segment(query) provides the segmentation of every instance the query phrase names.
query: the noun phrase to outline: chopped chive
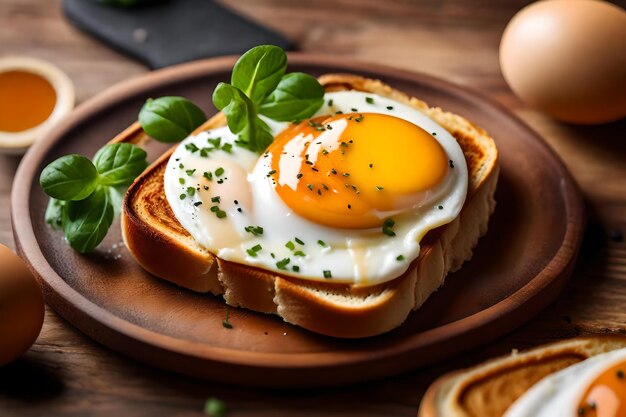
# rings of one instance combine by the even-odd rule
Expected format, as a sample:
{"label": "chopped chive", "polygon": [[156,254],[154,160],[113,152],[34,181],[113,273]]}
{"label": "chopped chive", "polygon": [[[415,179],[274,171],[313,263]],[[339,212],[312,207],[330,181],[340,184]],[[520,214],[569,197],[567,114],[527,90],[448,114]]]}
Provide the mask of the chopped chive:
{"label": "chopped chive", "polygon": [[222,218],[223,218],[227,217],[227,213],[224,211],[220,210],[216,212],[216,216],[221,219]]}
{"label": "chopped chive", "polygon": [[179,178],[179,183],[182,184],[180,185],[185,184],[185,179],[183,178]]}
{"label": "chopped chive", "polygon": [[217,206],[212,206],[210,209],[210,211],[215,213],[219,211],[219,209],[220,211],[219,206],[215,205]]}
{"label": "chopped chive", "polygon": [[330,270],[324,270],[323,273],[324,278],[328,279],[333,277],[332,276],[332,275]]}
{"label": "chopped chive", "polygon": [[313,162],[308,160],[304,162],[309,165],[313,165]]}
{"label": "chopped chive", "polygon": [[364,118],[364,116],[362,115],[358,116],[360,117],[353,119],[357,122],[361,122]]}
{"label": "chopped chive", "polygon": [[381,186],[376,186],[376,189],[379,190],[379,191],[385,189]]}
{"label": "chopped chive", "polygon": [[320,240],[317,241],[318,245],[319,245],[323,247],[326,247],[327,245],[324,241]]}
{"label": "chopped chive", "polygon": [[223,175],[225,171],[224,168],[220,167],[216,169],[215,174],[215,175],[219,177],[219,176]]}
{"label": "chopped chive", "polygon": [[179,198],[181,199],[179,200],[184,200],[186,198],[186,194],[180,194]]}
{"label": "chopped chive", "polygon": [[395,222],[393,219],[389,218],[384,221],[382,229],[383,234],[388,235],[386,236],[392,237],[396,236],[396,234],[392,229],[395,224]]}
{"label": "chopped chive", "polygon": [[300,239],[296,237],[296,238],[293,239],[297,242],[295,243],[297,243],[301,245],[302,245],[306,244]]}
{"label": "chopped chive", "polygon": [[350,175],[350,174],[346,172],[346,173],[341,174],[345,177],[349,177]]}
{"label": "chopped chive", "polygon": [[220,203],[220,196],[216,196],[211,198],[211,202],[216,203]]}
{"label": "chopped chive", "polygon": [[331,170],[331,173],[336,175],[337,173],[337,172],[333,167]]}
{"label": "chopped chive", "polygon": [[203,177],[210,181],[212,181],[213,175],[211,172],[204,172],[203,175]]}
{"label": "chopped chive", "polygon": [[221,137],[216,137],[218,138],[209,138],[208,137],[207,142],[211,144],[215,147],[219,147],[221,143]]}
{"label": "chopped chive", "polygon": [[402,261],[406,258],[402,255],[398,255],[396,258],[397,261]]}
{"label": "chopped chive", "polygon": [[298,173],[296,177],[298,178],[296,179],[300,179],[303,175],[302,173]]}
{"label": "chopped chive", "polygon": [[295,249],[295,245],[292,241],[288,241],[285,245],[285,247],[286,247],[292,251]]}
{"label": "chopped chive", "polygon": [[312,191],[313,189],[313,185],[311,184],[307,184],[307,188]]}
{"label": "chopped chive", "polygon": [[253,257],[257,257],[257,253],[251,249],[247,249],[246,252],[249,256]]}
{"label": "chopped chive", "polygon": [[262,250],[262,246],[259,244],[256,245],[251,248],[252,251],[257,252],[261,251]]}
{"label": "chopped chive", "polygon": [[322,187],[326,190],[329,190],[329,187],[327,185],[323,184],[322,183]]}
{"label": "chopped chive", "polygon": [[231,143],[227,143],[223,145],[221,149],[227,153],[232,153],[232,145]]}
{"label": "chopped chive", "polygon": [[293,265],[292,268],[293,271],[296,272],[300,272],[300,267],[296,265]]}
{"label": "chopped chive", "polygon": [[365,99],[368,104],[374,104],[374,99],[370,97],[366,97]]}
{"label": "chopped chive", "polygon": [[201,201],[197,201],[199,202],[194,203],[194,206],[197,207],[203,204]]}
{"label": "chopped chive", "polygon": [[194,187],[188,187],[186,191],[189,196],[193,196],[194,195],[196,190],[195,189]]}
{"label": "chopped chive", "polygon": [[181,163],[180,162],[179,167],[180,169],[184,169],[184,165]]}
{"label": "chopped chive", "polygon": [[259,226],[246,226],[244,229],[245,231],[254,235],[254,236],[258,236],[263,235],[263,231],[264,231],[263,227]]}
{"label": "chopped chive", "polygon": [[331,99],[329,100],[328,101],[328,106],[333,106],[333,100]]}
{"label": "chopped chive", "polygon": [[358,109],[356,108],[351,108],[351,111],[354,112],[358,112]]}
{"label": "chopped chive", "polygon": [[192,143],[189,143],[185,145],[185,148],[192,153],[194,153],[198,151],[199,149],[196,145]]}
{"label": "chopped chive", "polygon": [[294,256],[296,256],[303,257],[307,255],[302,251],[296,251],[295,253],[294,251]]}
{"label": "chopped chive", "polygon": [[386,108],[389,110],[393,110],[395,108],[392,106],[387,106]]}
{"label": "chopped chive", "polygon": [[290,263],[290,258],[285,258],[277,262],[276,263],[277,268],[285,270],[287,265]]}
{"label": "chopped chive", "polygon": [[189,176],[191,176],[195,173],[196,169],[189,169],[191,170],[186,170],[186,174]]}
{"label": "chopped chive", "polygon": [[270,170],[267,175],[269,177],[271,175],[272,175],[276,173],[276,170]]}
{"label": "chopped chive", "polygon": [[326,155],[329,154],[329,151],[325,149],[323,149],[322,152],[322,154]]}
{"label": "chopped chive", "polygon": [[436,132],[432,132],[432,135],[435,136],[438,134]]}

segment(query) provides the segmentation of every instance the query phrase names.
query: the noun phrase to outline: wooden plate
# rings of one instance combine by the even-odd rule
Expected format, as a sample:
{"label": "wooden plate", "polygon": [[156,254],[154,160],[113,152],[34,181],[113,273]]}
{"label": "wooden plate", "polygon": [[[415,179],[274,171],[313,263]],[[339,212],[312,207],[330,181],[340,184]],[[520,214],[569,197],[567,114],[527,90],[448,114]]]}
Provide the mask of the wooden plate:
{"label": "wooden plate", "polygon": [[[380,79],[431,104],[464,115],[487,130],[496,140],[500,152],[501,174],[496,197],[498,204],[487,235],[481,239],[472,261],[446,280],[446,284],[399,328],[385,335],[361,340],[340,340],[318,335],[285,323],[278,318],[239,309],[230,309],[231,331],[222,327],[226,309],[221,299],[186,291],[143,272],[122,245],[118,226],[113,228],[99,250],[87,256],[78,255],[65,244],[61,234],[48,228],[43,219],[47,199],[38,185],[39,173],[46,164],[65,153],[91,154],[133,121],[147,97],[182,94],[200,104],[210,113],[215,112],[210,103],[211,92],[218,82],[228,80],[234,59],[229,57],[197,62],[151,73],[114,87],[78,108],[68,119],[27,152],[17,172],[12,193],[12,221],[19,252],[41,280],[48,304],[75,326],[104,345],[149,364],[187,374],[241,384],[285,387],[335,385],[392,375],[424,365],[494,339],[532,317],[555,298],[571,272],[581,239],[583,224],[582,198],[568,171],[551,149],[530,129],[507,110],[466,89],[435,78],[374,65],[296,54],[290,56],[290,70],[320,74],[330,72],[350,72]],[[153,144],[148,151],[152,158],[164,151],[165,145]]]}

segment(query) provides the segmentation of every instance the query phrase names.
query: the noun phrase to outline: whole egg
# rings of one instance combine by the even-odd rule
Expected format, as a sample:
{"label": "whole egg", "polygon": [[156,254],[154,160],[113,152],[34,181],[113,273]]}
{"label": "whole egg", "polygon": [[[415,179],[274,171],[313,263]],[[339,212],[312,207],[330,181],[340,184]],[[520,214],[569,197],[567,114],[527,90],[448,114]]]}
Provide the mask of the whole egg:
{"label": "whole egg", "polygon": [[503,75],[512,90],[529,105],[563,121],[581,124],[593,124],[614,121],[626,117],[626,11],[614,4],[597,0],[546,0],[531,4],[516,14],[505,29],[500,46],[500,64]]}

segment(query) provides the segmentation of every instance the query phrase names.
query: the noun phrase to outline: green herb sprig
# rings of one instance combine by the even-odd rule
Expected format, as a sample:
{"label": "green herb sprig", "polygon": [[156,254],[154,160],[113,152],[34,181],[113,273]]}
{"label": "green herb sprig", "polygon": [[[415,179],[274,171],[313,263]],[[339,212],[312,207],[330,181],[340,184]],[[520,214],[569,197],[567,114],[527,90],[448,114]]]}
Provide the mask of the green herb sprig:
{"label": "green herb sprig", "polygon": [[[258,115],[262,115],[277,121],[291,121],[305,119],[312,116],[324,103],[324,90],[315,77],[304,73],[296,72],[286,74],[287,56],[281,48],[271,45],[261,45],[251,49],[241,56],[233,68],[230,83],[219,83],[215,89],[212,98],[214,106],[226,115],[229,129],[238,136],[236,145],[261,154],[273,140],[269,127]],[[139,115],[141,126],[148,135],[159,141],[171,143],[182,141],[207,120],[205,115],[200,108],[190,101],[181,97],[163,97],[155,99],[149,99],[142,108]],[[230,152],[230,145],[225,151]]]}
{"label": "green herb sprig", "polygon": [[40,184],[44,192],[51,197],[45,215],[46,222],[56,229],[62,229],[71,247],[82,253],[90,252],[101,243],[110,228],[115,214],[120,212],[122,198],[128,185],[147,167],[146,152],[131,143],[107,144],[96,153],[93,162],[84,156],[75,154],[62,156],[45,167],[40,176]]}
{"label": "green herb sprig", "polygon": [[301,120],[312,116],[324,103],[324,89],[315,78],[307,74],[297,72],[286,74],[287,60],[286,54],[281,48],[270,45],[263,45],[253,48],[240,57],[233,69],[230,84],[219,83],[213,94],[213,103],[217,108],[225,113],[230,130],[238,136],[237,145],[261,154],[273,140],[272,136],[266,123],[257,116],[262,115],[277,121],[286,121]]}

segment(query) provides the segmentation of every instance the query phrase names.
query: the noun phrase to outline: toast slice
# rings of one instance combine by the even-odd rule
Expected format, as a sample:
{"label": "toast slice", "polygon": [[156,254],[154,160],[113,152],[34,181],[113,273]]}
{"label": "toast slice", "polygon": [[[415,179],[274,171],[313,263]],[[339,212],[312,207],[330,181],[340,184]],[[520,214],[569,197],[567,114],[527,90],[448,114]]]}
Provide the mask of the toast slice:
{"label": "toast slice", "polygon": [[[410,105],[428,115],[449,131],[459,143],[468,162],[469,180],[468,196],[460,216],[451,223],[431,231],[424,237],[420,255],[402,276],[382,284],[366,286],[309,281],[219,259],[197,244],[176,219],[165,197],[163,186],[163,173],[173,149],[161,156],[131,185],[125,197],[122,213],[122,228],[125,244],[142,267],[157,276],[189,289],[223,296],[227,304],[265,313],[278,314],[286,321],[318,333],[336,337],[355,338],[377,335],[399,326],[413,309],[417,309],[442,284],[447,274],[460,268],[472,255],[472,251],[480,236],[486,232],[488,220],[496,205],[493,198],[499,171],[496,146],[487,133],[464,118],[427,105],[378,81],[348,74],[327,74],[318,79],[327,91],[356,90],[379,94]],[[136,141],[146,137],[136,123],[117,137],[116,141]],[[226,122],[224,114],[216,114],[197,131],[223,126]]]}
{"label": "toast slice", "polygon": [[434,382],[427,391],[420,407],[419,417],[501,417],[512,404],[531,387],[541,379],[560,370],[599,354],[626,347],[626,336],[599,336],[582,337],[546,345],[521,353],[514,351],[508,356],[491,360],[472,368],[445,375]]}

